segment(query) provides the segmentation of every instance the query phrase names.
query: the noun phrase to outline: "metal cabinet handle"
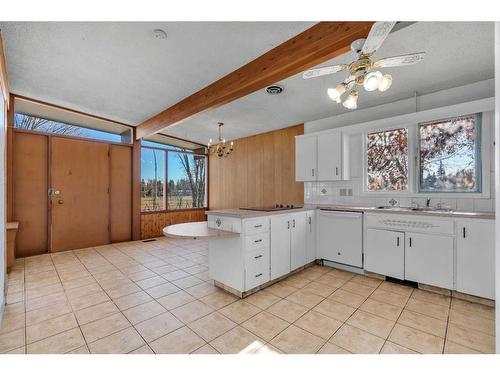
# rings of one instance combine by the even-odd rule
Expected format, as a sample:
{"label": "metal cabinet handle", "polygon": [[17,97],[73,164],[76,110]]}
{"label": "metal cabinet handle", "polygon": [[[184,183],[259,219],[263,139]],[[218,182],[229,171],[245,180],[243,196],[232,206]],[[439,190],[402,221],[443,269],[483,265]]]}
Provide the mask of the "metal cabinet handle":
{"label": "metal cabinet handle", "polygon": [[259,225],[254,225],[254,228],[258,228],[262,227],[262,224],[257,224]]}
{"label": "metal cabinet handle", "polygon": [[412,239],[410,236],[409,241],[409,246],[412,247]]}
{"label": "metal cabinet handle", "polygon": [[290,221],[287,221],[287,229],[290,229]]}
{"label": "metal cabinet handle", "polygon": [[466,238],[466,229],[467,228],[463,227],[463,238]]}
{"label": "metal cabinet handle", "polygon": [[312,168],[312,175],[314,178],[314,174],[315,172],[314,168]]}
{"label": "metal cabinet handle", "polygon": [[254,259],[258,259],[263,257],[263,255],[257,255],[259,256],[255,256]]}
{"label": "metal cabinet handle", "polygon": [[60,199],[59,201],[58,199],[58,204],[62,205],[63,203],[64,205],[64,200]]}
{"label": "metal cabinet handle", "polygon": [[256,275],[255,274],[255,278],[257,278],[263,275],[264,274],[260,273]]}
{"label": "metal cabinet handle", "polygon": [[295,219],[292,220],[293,225],[292,225],[294,229],[295,227]]}
{"label": "metal cabinet handle", "polygon": [[336,166],[335,171],[336,176],[338,176],[338,166],[337,168]]}
{"label": "metal cabinet handle", "polygon": [[397,239],[396,244],[397,242],[397,247],[401,246],[400,245],[400,239],[398,235]]}
{"label": "metal cabinet handle", "polygon": [[257,239],[259,240],[254,240],[254,243],[257,243],[262,242],[262,239]]}

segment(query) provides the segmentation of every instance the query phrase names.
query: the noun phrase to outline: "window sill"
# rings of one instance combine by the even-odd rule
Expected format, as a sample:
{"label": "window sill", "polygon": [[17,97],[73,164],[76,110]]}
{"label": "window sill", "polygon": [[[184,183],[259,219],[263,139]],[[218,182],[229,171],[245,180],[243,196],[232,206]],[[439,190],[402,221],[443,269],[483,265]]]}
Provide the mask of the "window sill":
{"label": "window sill", "polygon": [[188,211],[195,211],[208,210],[208,207],[203,207],[199,208],[191,208],[171,209],[162,210],[150,211],[141,211],[141,215],[143,214],[147,215],[148,214],[169,213],[181,212]]}

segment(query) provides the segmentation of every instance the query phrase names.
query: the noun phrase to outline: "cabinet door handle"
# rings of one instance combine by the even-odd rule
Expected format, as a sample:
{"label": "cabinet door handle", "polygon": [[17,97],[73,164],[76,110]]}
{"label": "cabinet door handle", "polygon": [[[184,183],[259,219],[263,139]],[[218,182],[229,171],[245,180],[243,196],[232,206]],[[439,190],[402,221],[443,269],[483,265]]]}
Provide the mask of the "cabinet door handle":
{"label": "cabinet door handle", "polygon": [[463,238],[466,238],[466,229],[467,228],[463,227]]}
{"label": "cabinet door handle", "polygon": [[254,259],[258,259],[263,257],[263,255],[257,255],[259,256],[255,256]]}
{"label": "cabinet door handle", "polygon": [[293,225],[292,223],[293,228],[295,228],[295,219],[293,219],[292,221]]}
{"label": "cabinet door handle", "polygon": [[255,278],[257,278],[263,275],[264,274],[260,273],[256,275],[255,274]]}
{"label": "cabinet door handle", "polygon": [[254,243],[257,243],[262,242],[262,239],[257,239],[259,240],[254,240]]}
{"label": "cabinet door handle", "polygon": [[312,168],[312,175],[314,178],[314,174],[315,172],[314,168]]}
{"label": "cabinet door handle", "polygon": [[412,239],[410,236],[409,241],[409,247],[412,247]]}
{"label": "cabinet door handle", "polygon": [[400,245],[400,239],[398,235],[397,239],[396,244],[397,242],[397,247],[401,246]]}
{"label": "cabinet door handle", "polygon": [[336,176],[338,176],[338,167],[336,167],[335,170]]}
{"label": "cabinet door handle", "polygon": [[254,225],[254,228],[258,228],[262,227],[262,224],[257,224],[259,225]]}
{"label": "cabinet door handle", "polygon": [[287,221],[287,229],[290,229],[290,221]]}

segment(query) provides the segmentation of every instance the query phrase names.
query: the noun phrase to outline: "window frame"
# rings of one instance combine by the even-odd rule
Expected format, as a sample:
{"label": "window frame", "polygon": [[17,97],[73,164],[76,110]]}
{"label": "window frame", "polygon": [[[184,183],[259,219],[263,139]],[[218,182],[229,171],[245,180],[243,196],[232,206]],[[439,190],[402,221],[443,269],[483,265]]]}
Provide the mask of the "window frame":
{"label": "window frame", "polygon": [[[209,164],[209,159],[207,154],[193,151],[187,149],[185,150],[171,150],[163,148],[146,145],[141,145],[141,155],[142,153],[142,149],[150,149],[162,152],[165,154],[165,164],[164,168],[165,170],[164,193],[165,205],[165,209],[159,210],[143,211],[141,203],[141,214],[152,214],[159,213],[178,212],[187,211],[204,210],[208,209],[208,200],[209,196],[208,193],[209,185],[208,187]],[[205,180],[205,205],[202,207],[192,207],[188,208],[168,209],[168,157],[170,152],[177,153],[182,153],[186,154],[204,156],[206,165]],[[142,169],[140,178],[142,179]],[[142,198],[142,188],[141,190],[141,200]]]}
{"label": "window frame", "polygon": [[[415,165],[416,169],[416,191],[420,194],[426,194],[435,196],[437,194],[446,194],[452,197],[462,194],[469,196],[476,194],[481,194],[484,190],[483,165],[484,162],[483,157],[483,140],[484,136],[483,131],[483,114],[482,112],[458,116],[453,116],[436,120],[419,122],[416,128],[416,146],[417,148]],[[480,191],[465,192],[461,191],[456,192],[450,191],[439,191],[433,192],[422,190],[420,181],[421,175],[421,163],[420,152],[421,148],[420,135],[420,129],[421,125],[431,124],[462,117],[466,117],[470,116],[475,116],[477,121],[476,124],[476,134],[480,141],[475,143],[479,150],[476,149],[475,157],[479,159],[480,169],[477,168],[477,161],[475,166],[476,172],[476,179],[479,183]]]}
{"label": "window frame", "polygon": [[[71,124],[64,122],[53,120],[48,119],[42,116],[32,115],[14,111],[14,117],[13,121],[12,126],[13,131],[18,132],[32,134],[38,134],[48,136],[65,138],[83,140],[102,143],[126,146],[133,147],[133,142],[123,142],[96,138],[78,135],[65,134],[61,133],[45,131],[41,130],[35,130],[15,127],[15,115],[29,116],[38,118],[49,121],[52,121],[69,126],[96,131],[113,135],[119,135],[115,133],[107,132],[104,130],[95,129],[88,127],[80,125]],[[120,123],[116,123],[119,125],[128,128],[132,138],[133,131],[133,127]],[[105,121],[114,122],[109,120]]]}
{"label": "window frame", "polygon": [[[436,198],[447,198],[451,199],[468,198],[475,199],[480,198],[491,199],[491,179],[490,172],[492,145],[490,144],[493,113],[484,111],[474,111],[471,113],[467,113],[459,115],[453,114],[449,116],[440,116],[434,119],[416,122],[406,122],[396,125],[371,127],[361,132],[362,140],[361,184],[360,195],[367,197],[382,197],[421,198],[425,197]],[[419,154],[420,146],[418,133],[420,124],[425,123],[444,120],[456,117],[468,116],[469,115],[478,115],[480,118],[480,149],[481,169],[480,171],[482,192],[433,192],[419,191],[419,176],[420,178]],[[371,191],[367,189],[367,135],[374,132],[393,130],[402,128],[408,129],[408,169],[409,173],[408,180],[409,187],[407,191],[403,192],[399,191]]]}

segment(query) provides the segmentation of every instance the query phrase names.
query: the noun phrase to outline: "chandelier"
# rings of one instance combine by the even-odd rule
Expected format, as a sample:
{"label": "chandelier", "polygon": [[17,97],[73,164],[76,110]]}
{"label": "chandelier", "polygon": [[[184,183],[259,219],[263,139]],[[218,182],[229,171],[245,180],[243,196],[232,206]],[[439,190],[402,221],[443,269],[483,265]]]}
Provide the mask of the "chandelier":
{"label": "chandelier", "polygon": [[215,144],[212,144],[212,139],[209,140],[208,145],[208,150],[209,154],[214,154],[218,156],[219,157],[225,157],[232,153],[234,149],[233,147],[234,143],[232,140],[229,145],[229,147],[226,143],[226,141],[222,136],[222,128],[224,124],[225,123],[219,122],[218,125],[218,133],[219,131],[218,140],[219,142]]}

